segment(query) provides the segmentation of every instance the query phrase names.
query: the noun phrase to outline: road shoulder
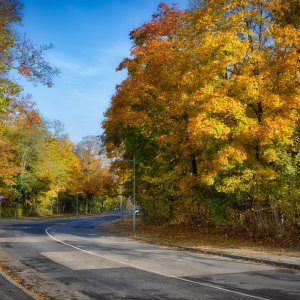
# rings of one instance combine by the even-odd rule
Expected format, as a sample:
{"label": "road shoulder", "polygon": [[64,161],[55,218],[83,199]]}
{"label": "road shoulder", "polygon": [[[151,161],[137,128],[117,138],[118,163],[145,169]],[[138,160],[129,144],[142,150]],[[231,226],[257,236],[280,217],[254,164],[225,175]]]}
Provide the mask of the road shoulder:
{"label": "road shoulder", "polygon": [[20,284],[16,281],[12,279],[11,275],[11,273],[9,277],[4,271],[0,269],[0,299],[7,300],[13,299],[26,300],[30,300],[34,299],[36,300],[40,299],[40,298],[30,291],[26,289]]}
{"label": "road shoulder", "polygon": [[136,232],[132,232],[130,225],[130,220],[126,219],[123,223],[119,220],[110,222],[97,226],[97,231],[104,231],[111,234],[129,237],[139,241],[162,246],[174,248],[184,251],[190,251],[200,253],[226,257],[234,259],[250,261],[258,263],[291,269],[300,270],[300,252],[296,249],[253,247],[238,247],[214,245],[207,245],[207,243],[196,242],[192,240],[183,242],[176,240],[176,237],[169,237],[165,239],[154,233],[145,229],[145,226],[140,230],[136,230]]}

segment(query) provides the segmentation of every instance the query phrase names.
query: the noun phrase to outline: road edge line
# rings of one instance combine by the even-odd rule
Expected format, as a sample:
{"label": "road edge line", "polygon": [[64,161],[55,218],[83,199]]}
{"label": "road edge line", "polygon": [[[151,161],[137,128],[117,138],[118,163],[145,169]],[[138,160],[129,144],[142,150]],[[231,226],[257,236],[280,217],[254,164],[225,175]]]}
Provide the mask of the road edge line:
{"label": "road edge line", "polygon": [[190,283],[195,285],[208,287],[209,288],[219,290],[230,293],[235,294],[246,297],[259,300],[271,300],[271,299],[253,295],[237,291],[224,288],[220,286],[207,283],[199,282],[188,279],[183,277],[179,277],[160,272],[155,271],[150,269],[137,267],[120,261],[115,259],[105,257],[105,256],[98,254],[88,250],[83,249],[60,240],[56,238],[49,233],[49,229],[50,229],[58,225],[53,225],[45,229],[45,233],[49,236],[48,237],[56,241],[57,242],[69,247],[88,254],[103,258],[107,260],[110,260],[117,263],[146,272],[147,272],[161,276],[163,276]]}

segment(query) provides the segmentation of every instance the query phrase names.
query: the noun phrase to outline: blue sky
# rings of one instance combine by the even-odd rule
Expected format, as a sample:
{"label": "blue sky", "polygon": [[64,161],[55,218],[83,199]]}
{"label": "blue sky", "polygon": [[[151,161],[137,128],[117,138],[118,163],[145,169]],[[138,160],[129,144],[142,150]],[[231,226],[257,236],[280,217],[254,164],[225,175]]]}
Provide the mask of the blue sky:
{"label": "blue sky", "polygon": [[[24,84],[25,92],[31,93],[43,117],[50,119],[58,119],[65,124],[66,131],[74,143],[79,142],[82,137],[89,135],[100,135],[102,131],[100,123],[103,119],[103,114],[108,106],[116,84],[120,83],[126,76],[126,72],[115,72],[116,68],[123,58],[129,56],[131,45],[129,37],[129,32],[151,18],[161,0],[43,0],[21,0],[24,6],[23,13],[23,24],[22,31],[25,31],[36,46],[53,43],[54,49],[48,51],[46,59],[61,70],[60,77],[56,78],[54,87],[50,89],[43,86],[34,87],[28,83]],[[188,0],[176,1],[183,9],[187,4]],[[163,1],[171,5],[174,1]]]}

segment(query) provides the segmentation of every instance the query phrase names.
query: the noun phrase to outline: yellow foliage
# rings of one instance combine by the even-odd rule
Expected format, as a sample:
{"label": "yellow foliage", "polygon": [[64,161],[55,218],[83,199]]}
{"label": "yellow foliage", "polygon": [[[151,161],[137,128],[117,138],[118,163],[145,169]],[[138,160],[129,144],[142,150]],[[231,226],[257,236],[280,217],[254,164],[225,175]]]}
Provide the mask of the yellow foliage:
{"label": "yellow foliage", "polygon": [[196,119],[191,121],[190,128],[190,132],[191,132],[195,135],[199,136],[200,140],[202,137],[200,136],[209,136],[217,139],[224,140],[228,138],[228,134],[230,133],[230,128],[227,126],[221,121],[217,119],[212,117],[208,118],[203,115],[198,115]]}

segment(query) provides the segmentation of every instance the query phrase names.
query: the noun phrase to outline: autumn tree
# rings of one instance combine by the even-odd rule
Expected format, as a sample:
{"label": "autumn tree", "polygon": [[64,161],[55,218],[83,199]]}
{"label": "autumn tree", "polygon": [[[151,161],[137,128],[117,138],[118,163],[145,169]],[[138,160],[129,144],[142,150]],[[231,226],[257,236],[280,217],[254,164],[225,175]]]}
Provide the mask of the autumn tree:
{"label": "autumn tree", "polygon": [[184,221],[234,227],[253,236],[280,233],[290,226],[297,228],[299,220],[299,211],[297,174],[299,174],[299,18],[297,1],[270,0],[266,1],[204,1],[193,1],[192,9],[183,12],[164,4],[160,5],[152,20],[131,32],[133,42],[132,57],[124,60],[118,69],[127,68],[128,77],[117,89],[103,124],[105,131],[104,139],[110,156],[130,158],[134,153],[138,158],[139,196],[146,215],[153,215],[153,219]]}
{"label": "autumn tree", "polygon": [[15,156],[14,153],[15,147],[11,142],[9,138],[10,134],[9,129],[0,121],[0,138],[1,136],[0,143],[0,195],[7,197],[12,191],[12,187],[14,184],[14,177],[20,172],[20,168],[17,165],[14,160]]}
{"label": "autumn tree", "polygon": [[39,48],[35,48],[30,40],[26,36],[26,34],[22,34],[16,30],[16,25],[21,23],[22,20],[21,15],[22,6],[18,0],[0,0],[0,50],[1,54],[0,61],[0,113],[4,110],[9,103],[11,98],[19,95],[21,88],[15,81],[12,81],[10,75],[12,71],[16,71],[20,75],[26,78],[35,84],[39,83],[44,84],[50,87],[53,85],[53,77],[59,73],[58,69],[53,67],[44,59],[43,55],[45,51],[52,48],[52,45],[48,46],[42,46]]}
{"label": "autumn tree", "polygon": [[[185,139],[184,127],[186,126],[186,112],[178,104],[177,86],[181,84],[181,77],[186,67],[180,50],[181,46],[178,40],[178,31],[183,21],[183,13],[174,8],[163,4],[159,6],[157,14],[153,15],[153,20],[132,31],[130,35],[134,43],[132,50],[133,59],[124,59],[120,66],[119,70],[126,67],[129,73],[128,79],[121,84],[112,100],[112,106],[107,112],[107,117],[104,123],[106,144],[110,155],[118,155],[131,160],[134,154],[137,159],[137,177],[139,190],[138,194],[140,203],[143,203],[144,210],[149,212],[149,218],[152,210],[156,211],[155,219],[160,211],[164,214],[160,219],[167,218],[175,200],[175,193],[174,189],[175,173],[173,168],[181,158],[182,149],[178,149]],[[168,151],[164,151],[164,139],[171,130],[175,133],[169,136],[176,147],[169,147]],[[119,148],[110,147],[114,145]],[[146,171],[141,174],[141,170]]]}
{"label": "autumn tree", "polygon": [[81,142],[74,146],[74,151],[78,158],[80,162],[81,174],[78,183],[77,191],[82,191],[85,199],[85,213],[92,211],[92,208],[99,204],[103,202],[103,195],[112,196],[111,188],[114,184],[109,173],[109,166],[105,164],[104,159],[100,156],[101,144],[98,136],[88,136],[83,138]]}
{"label": "autumn tree", "polygon": [[[71,141],[67,139],[59,139],[50,135],[48,139],[45,142],[46,150],[44,151],[38,174],[40,178],[49,183],[49,186],[47,191],[48,199],[48,205],[50,204],[52,210],[62,212],[74,212],[75,200],[78,180],[80,175],[80,163],[73,151],[73,145]],[[56,202],[59,198],[58,208]]]}
{"label": "autumn tree", "polygon": [[[266,222],[264,212],[269,205],[278,228],[280,223],[277,201],[282,201],[276,195],[277,191],[276,187],[281,181],[277,166],[279,152],[294,143],[293,136],[299,116],[297,110],[299,106],[298,58],[299,41],[295,28],[289,25],[279,24],[272,13],[273,1],[253,1],[225,3],[221,1],[209,2],[202,1],[200,9],[195,11],[191,25],[201,33],[204,43],[195,47],[195,51],[200,50],[202,63],[199,71],[206,76],[197,99],[201,112],[192,120],[189,130],[194,139],[205,142],[202,152],[200,171],[202,182],[212,186],[228,200],[233,196],[237,204],[242,201],[246,206],[255,207],[254,215],[245,217],[250,221],[256,234],[266,233]],[[224,207],[228,206],[225,201]]]}
{"label": "autumn tree", "polygon": [[36,164],[44,148],[43,148],[45,137],[49,135],[42,122],[38,112],[34,107],[29,97],[24,97],[21,93],[23,88],[13,79],[17,74],[26,78],[35,84],[40,83],[49,86],[53,86],[53,77],[60,72],[43,59],[44,52],[53,46],[43,46],[39,48],[35,48],[30,40],[22,33],[17,30],[18,26],[22,21],[22,6],[18,0],[0,0],[0,6],[0,115],[0,147],[1,157],[0,180],[0,192],[4,195],[6,200],[10,199],[11,204],[18,201],[24,205],[31,199],[35,199],[35,196],[43,190],[39,185],[35,172]]}

